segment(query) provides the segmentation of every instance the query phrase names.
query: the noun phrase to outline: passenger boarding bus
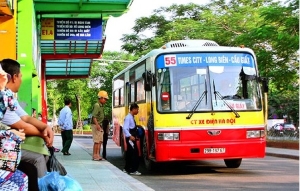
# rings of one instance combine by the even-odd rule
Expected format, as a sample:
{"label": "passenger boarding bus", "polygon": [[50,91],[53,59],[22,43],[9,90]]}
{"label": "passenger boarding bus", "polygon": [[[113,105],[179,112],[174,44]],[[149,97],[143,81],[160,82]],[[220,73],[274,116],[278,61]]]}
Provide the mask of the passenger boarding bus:
{"label": "passenger boarding bus", "polygon": [[[144,135],[140,139],[140,153],[143,158],[148,169],[153,168],[154,164],[160,162],[172,161],[221,159],[225,161],[225,165],[230,168],[238,168],[243,158],[261,158],[265,157],[266,137],[266,111],[264,95],[266,96],[267,88],[267,81],[259,76],[255,54],[251,49],[242,47],[233,47],[219,46],[216,42],[207,40],[181,40],[167,43],[162,48],[153,50],[113,77],[113,123],[114,129],[113,140],[121,147],[122,153],[127,148],[122,130],[125,116],[128,114],[130,103],[138,103],[140,112],[135,117],[135,122],[144,130]],[[149,157],[152,148],[153,154],[154,158]]]}

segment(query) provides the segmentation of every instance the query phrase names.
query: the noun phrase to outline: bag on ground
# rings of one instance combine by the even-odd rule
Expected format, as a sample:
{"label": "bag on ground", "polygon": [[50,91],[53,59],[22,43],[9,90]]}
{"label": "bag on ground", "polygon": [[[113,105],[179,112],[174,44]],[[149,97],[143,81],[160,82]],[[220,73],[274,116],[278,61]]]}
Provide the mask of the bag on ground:
{"label": "bag on ground", "polygon": [[58,172],[60,175],[65,176],[67,173],[66,169],[64,167],[57,159],[54,154],[54,147],[51,147],[50,149],[49,147],[50,155],[49,159],[47,163],[47,170],[50,172]]}
{"label": "bag on ground", "polygon": [[74,179],[67,175],[66,176],[62,176],[57,172],[49,172],[48,174],[38,180],[39,187],[39,191],[83,191],[83,190],[80,184]]}

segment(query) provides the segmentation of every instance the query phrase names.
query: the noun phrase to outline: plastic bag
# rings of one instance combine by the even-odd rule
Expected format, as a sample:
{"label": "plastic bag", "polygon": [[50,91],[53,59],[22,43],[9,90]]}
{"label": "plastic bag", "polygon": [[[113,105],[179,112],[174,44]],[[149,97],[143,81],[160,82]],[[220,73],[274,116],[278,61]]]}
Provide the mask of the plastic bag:
{"label": "plastic bag", "polygon": [[47,163],[47,170],[50,172],[59,172],[60,175],[64,176],[68,173],[67,172],[64,167],[57,159],[54,154],[54,147],[50,147],[52,148],[49,148],[50,154],[51,154]]}
{"label": "plastic bag", "polygon": [[49,172],[48,174],[38,180],[39,187],[39,191],[83,191],[83,190],[80,184],[74,179],[67,175],[66,176],[62,176],[57,172]]}

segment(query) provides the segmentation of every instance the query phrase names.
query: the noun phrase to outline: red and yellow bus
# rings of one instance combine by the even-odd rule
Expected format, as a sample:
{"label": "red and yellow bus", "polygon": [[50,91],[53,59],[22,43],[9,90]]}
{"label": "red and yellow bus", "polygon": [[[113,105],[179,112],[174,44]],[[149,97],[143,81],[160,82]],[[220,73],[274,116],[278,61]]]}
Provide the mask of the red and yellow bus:
{"label": "red and yellow bus", "polygon": [[[254,52],[248,48],[219,46],[216,42],[207,40],[181,40],[167,43],[162,48],[153,50],[113,77],[113,121],[114,129],[113,140],[121,147],[122,153],[126,148],[122,128],[125,117],[128,113],[130,104],[134,102],[138,104],[140,108],[139,113],[135,118],[136,123],[144,129],[144,136],[141,141],[140,149],[147,168],[151,169],[156,162],[196,160],[223,159],[228,168],[238,168],[243,158],[261,158],[265,156],[266,138],[266,103],[267,81],[260,77]],[[154,150],[154,158],[149,157],[152,146]]]}

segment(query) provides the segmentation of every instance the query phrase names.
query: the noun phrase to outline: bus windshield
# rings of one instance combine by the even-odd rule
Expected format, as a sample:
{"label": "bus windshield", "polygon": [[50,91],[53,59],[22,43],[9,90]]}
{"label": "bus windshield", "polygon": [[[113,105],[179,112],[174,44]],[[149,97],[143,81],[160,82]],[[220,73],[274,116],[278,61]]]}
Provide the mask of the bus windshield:
{"label": "bus windshield", "polygon": [[156,81],[158,109],[159,112],[198,112],[202,111],[206,112],[213,111],[237,111],[258,110],[262,110],[261,95],[260,88],[257,79],[257,73],[255,67],[254,60],[251,54],[245,53],[195,53],[191,54],[159,55],[156,60]]}

